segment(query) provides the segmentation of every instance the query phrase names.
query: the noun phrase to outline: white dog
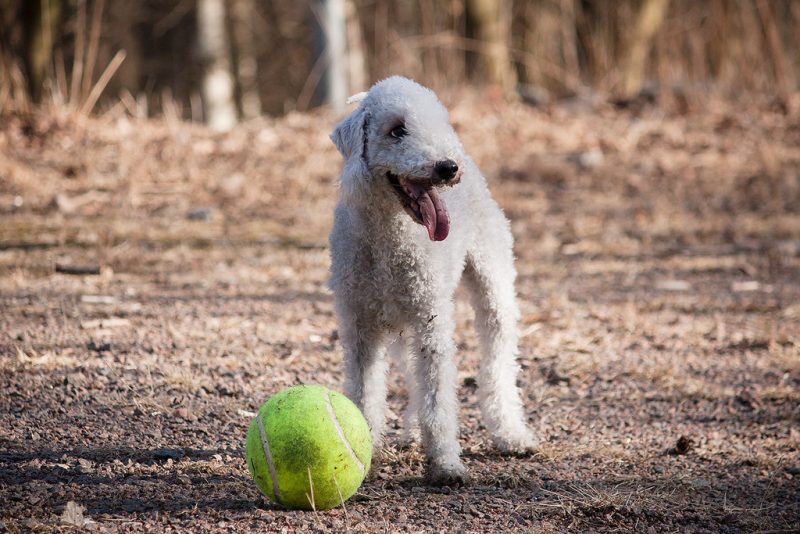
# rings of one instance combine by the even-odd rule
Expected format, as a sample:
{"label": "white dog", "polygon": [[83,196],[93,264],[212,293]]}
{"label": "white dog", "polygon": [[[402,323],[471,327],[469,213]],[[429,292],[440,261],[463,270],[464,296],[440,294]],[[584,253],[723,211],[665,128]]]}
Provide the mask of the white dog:
{"label": "white dog", "polygon": [[341,177],[341,194],[330,239],[332,258],[332,282],[344,351],[348,395],[360,406],[371,428],[375,448],[379,447],[385,426],[387,345],[399,343],[405,351],[411,411],[416,411],[428,460],[428,479],[435,484],[463,484],[467,472],[459,458],[454,329],[453,296],[462,275],[470,291],[484,353],[478,377],[480,405],[486,425],[499,449],[508,453],[534,450],[538,441],[528,427],[516,381],[519,308],[516,303],[513,240],[508,221],[490,195],[486,182],[475,163],[466,154],[450,123],[447,110],[432,91],[402,77],[390,77],[355,97],[362,102],[357,109],[337,126],[331,137],[346,161]]}

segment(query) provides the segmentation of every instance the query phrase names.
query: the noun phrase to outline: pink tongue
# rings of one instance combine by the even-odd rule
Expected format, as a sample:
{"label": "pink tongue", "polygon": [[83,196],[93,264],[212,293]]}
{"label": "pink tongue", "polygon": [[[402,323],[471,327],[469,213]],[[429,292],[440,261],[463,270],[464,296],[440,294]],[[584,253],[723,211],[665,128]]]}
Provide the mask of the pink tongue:
{"label": "pink tongue", "polygon": [[419,206],[423,221],[428,231],[429,237],[433,241],[442,241],[449,235],[450,223],[449,214],[445,204],[441,199],[435,189],[427,189],[417,186],[411,186],[410,189]]}

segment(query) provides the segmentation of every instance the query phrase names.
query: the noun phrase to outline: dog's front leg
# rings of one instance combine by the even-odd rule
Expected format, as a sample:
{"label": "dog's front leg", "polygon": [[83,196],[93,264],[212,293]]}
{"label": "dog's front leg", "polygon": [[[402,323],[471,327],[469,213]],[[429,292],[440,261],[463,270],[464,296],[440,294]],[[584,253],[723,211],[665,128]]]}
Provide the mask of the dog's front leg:
{"label": "dog's front leg", "polygon": [[475,323],[484,353],[478,375],[479,399],[484,421],[496,444],[502,451],[512,453],[524,453],[534,451],[538,446],[538,441],[534,432],[528,427],[521,393],[516,382],[520,366],[517,362],[519,309],[517,305],[514,284],[516,275],[512,250],[512,238],[502,214],[499,210],[487,216],[495,216],[497,223],[487,225],[491,230],[482,234],[483,239],[468,257],[465,273],[466,286],[470,292],[475,313]]}
{"label": "dog's front leg", "polygon": [[416,346],[417,358],[415,369],[418,388],[421,399],[419,417],[422,439],[428,461],[427,477],[433,485],[458,485],[466,482],[466,470],[460,459],[460,446],[458,442],[458,409],[456,391],[456,368],[453,360],[455,351],[453,336],[454,327],[451,310],[431,314],[417,332]]}
{"label": "dog's front leg", "polygon": [[385,341],[382,332],[354,325],[343,327],[340,335],[343,343],[347,395],[361,410],[370,426],[374,452],[380,450],[385,429],[386,395],[386,373],[387,369]]}

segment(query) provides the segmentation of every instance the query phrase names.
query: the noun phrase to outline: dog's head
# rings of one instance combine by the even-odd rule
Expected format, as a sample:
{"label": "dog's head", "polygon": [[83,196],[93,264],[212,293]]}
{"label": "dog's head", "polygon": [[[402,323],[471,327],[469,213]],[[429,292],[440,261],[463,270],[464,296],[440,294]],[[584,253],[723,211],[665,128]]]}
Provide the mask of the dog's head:
{"label": "dog's head", "polygon": [[342,177],[342,194],[345,202],[353,203],[374,202],[380,192],[388,192],[395,206],[400,206],[418,223],[426,227],[431,240],[440,241],[447,237],[450,227],[449,213],[440,193],[441,188],[452,186],[460,182],[465,157],[462,145],[449,122],[448,112],[432,91],[408,79],[395,76],[379,82],[367,92],[356,96],[360,103],[359,107],[337,126],[331,137],[345,159],[345,168]]}

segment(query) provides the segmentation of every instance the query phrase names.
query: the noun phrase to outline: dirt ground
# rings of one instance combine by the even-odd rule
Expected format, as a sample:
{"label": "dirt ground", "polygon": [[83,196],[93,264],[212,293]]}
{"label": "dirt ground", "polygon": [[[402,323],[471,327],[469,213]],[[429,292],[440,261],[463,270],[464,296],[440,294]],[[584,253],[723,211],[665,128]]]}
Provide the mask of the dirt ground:
{"label": "dirt ground", "polygon": [[[326,112],[250,122],[223,136],[175,120],[139,121],[116,112],[87,122],[61,115],[1,118],[0,140],[0,531],[207,532],[424,532],[755,532],[795,532],[800,522],[800,114],[797,98],[786,108],[764,98],[710,99],[689,105],[616,109],[608,104],[577,100],[539,109],[497,101],[476,93],[449,96],[453,122],[512,222],[518,258],[518,292],[523,313],[520,379],[531,421],[544,443],[537,454],[517,459],[495,453],[476,411],[475,374],[479,357],[468,303],[457,295],[461,439],[472,482],[463,489],[426,487],[421,450],[396,446],[406,393],[395,370],[390,380],[390,437],[369,478],[345,508],[320,513],[283,510],[264,501],[247,475],[242,444],[253,412],[270,394],[295,383],[319,383],[341,390],[340,350],[329,289],[327,241],[341,160],[327,137],[336,119]],[[99,274],[65,274],[77,267],[99,268]]]}

